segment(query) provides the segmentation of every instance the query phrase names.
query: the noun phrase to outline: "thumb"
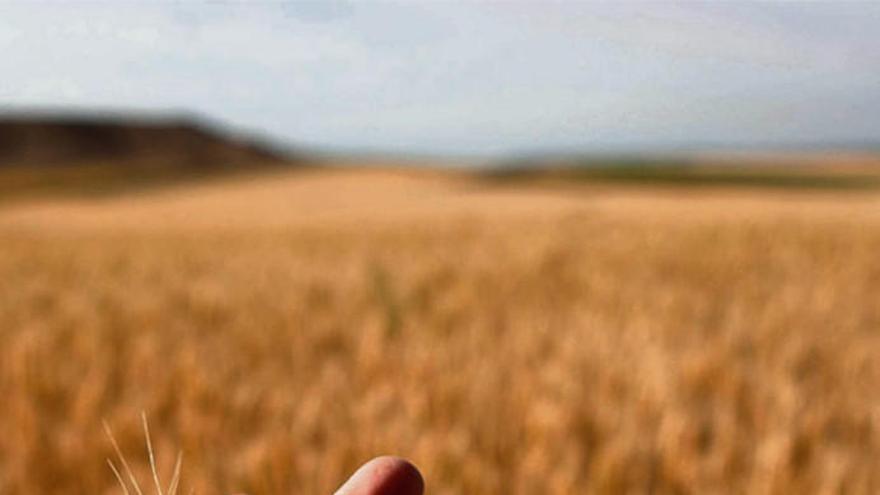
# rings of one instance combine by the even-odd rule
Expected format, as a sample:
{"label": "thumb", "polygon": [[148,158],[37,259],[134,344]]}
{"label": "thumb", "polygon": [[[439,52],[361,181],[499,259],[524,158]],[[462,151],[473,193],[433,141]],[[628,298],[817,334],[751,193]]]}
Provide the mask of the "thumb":
{"label": "thumb", "polygon": [[359,468],[343,486],[338,489],[335,495],[422,495],[424,490],[424,482],[420,473],[414,465],[404,459],[388,456],[382,456],[371,460]]}

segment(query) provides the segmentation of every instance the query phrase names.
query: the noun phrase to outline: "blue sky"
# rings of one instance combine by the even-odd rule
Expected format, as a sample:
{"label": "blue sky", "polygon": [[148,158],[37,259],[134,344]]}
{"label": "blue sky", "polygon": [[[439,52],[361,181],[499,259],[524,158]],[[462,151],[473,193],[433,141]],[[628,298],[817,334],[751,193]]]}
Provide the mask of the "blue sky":
{"label": "blue sky", "polygon": [[189,110],[296,143],[319,147],[438,154],[490,155],[543,150],[619,150],[714,143],[733,144],[880,141],[880,3],[580,3],[558,2],[509,3],[187,2],[24,2],[0,3],[0,109],[41,107]]}

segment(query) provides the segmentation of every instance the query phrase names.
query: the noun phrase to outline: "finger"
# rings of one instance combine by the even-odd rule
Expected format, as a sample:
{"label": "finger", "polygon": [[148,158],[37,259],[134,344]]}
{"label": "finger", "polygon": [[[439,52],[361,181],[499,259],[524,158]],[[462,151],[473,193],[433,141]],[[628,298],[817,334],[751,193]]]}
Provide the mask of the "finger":
{"label": "finger", "polygon": [[404,459],[388,456],[375,458],[360,467],[344,485],[338,489],[335,495],[423,495],[424,482],[420,473],[414,465]]}

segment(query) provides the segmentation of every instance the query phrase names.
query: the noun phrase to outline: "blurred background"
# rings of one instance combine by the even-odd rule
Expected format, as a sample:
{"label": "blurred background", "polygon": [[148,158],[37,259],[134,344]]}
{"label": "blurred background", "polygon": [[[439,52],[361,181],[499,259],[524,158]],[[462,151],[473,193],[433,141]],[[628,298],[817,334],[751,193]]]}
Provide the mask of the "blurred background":
{"label": "blurred background", "polygon": [[503,493],[874,493],[880,490],[880,33],[880,3],[660,3],[78,2],[0,3],[0,460],[0,493],[121,493],[105,460],[114,454],[100,424],[105,419],[143,486],[151,480],[139,414],[149,417],[159,476],[167,482],[182,451],[181,493],[330,494],[358,464],[379,453],[406,456],[423,470],[430,494]]}

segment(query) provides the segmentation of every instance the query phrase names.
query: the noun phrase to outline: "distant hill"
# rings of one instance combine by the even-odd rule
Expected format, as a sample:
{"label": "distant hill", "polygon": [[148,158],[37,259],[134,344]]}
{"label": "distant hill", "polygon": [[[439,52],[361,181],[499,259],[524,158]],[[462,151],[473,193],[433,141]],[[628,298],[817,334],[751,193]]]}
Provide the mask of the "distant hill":
{"label": "distant hill", "polygon": [[702,152],[655,154],[602,155],[527,157],[502,162],[484,170],[481,175],[488,180],[503,181],[579,184],[611,184],[638,186],[688,187],[735,187],[789,189],[880,189],[880,153],[860,150],[791,151],[777,152],[743,150],[726,152]]}
{"label": "distant hill", "polygon": [[89,163],[123,163],[155,161],[172,162],[176,165],[205,167],[252,162],[280,161],[288,158],[265,143],[228,132],[221,128],[201,120],[187,117],[151,118],[60,115],[0,115],[0,167],[12,165],[46,165],[59,166]]}
{"label": "distant hill", "polygon": [[37,196],[74,196],[114,195],[211,179],[251,174],[289,165],[306,165],[306,155],[293,155],[254,137],[243,135],[201,119],[174,116],[161,118],[125,115],[52,115],[32,114],[0,115],[0,204],[16,199]]}

